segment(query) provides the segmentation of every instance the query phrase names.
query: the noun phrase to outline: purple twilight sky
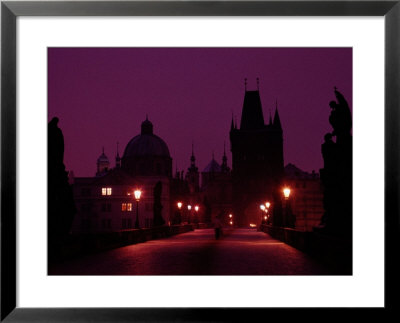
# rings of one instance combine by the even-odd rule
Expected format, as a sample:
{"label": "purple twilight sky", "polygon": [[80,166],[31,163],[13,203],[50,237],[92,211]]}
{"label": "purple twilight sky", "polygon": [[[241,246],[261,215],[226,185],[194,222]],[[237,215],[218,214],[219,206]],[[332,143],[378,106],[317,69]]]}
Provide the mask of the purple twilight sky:
{"label": "purple twilight sky", "polygon": [[244,78],[248,79],[247,90],[257,89],[256,78],[260,79],[260,91],[265,123],[269,118],[269,113],[274,114],[276,100],[283,129],[285,166],[289,162],[306,171],[319,170],[323,165],[321,146],[324,134],[332,130],[328,120],[330,112],[329,102],[334,99],[334,85],[344,95],[352,110],[352,48],[48,48],[48,122],[56,115],[60,120],[59,125],[64,134],[65,146],[64,162],[67,170],[72,170],[76,176],[94,176],[96,171],[96,161],[104,148],[113,168],[115,164],[115,158],[118,141],[121,158],[126,145],[132,137],[140,133],[140,126],[147,114],[154,127],[154,133],[162,138],[168,145],[173,162],[173,169],[185,170],[189,167],[192,141],[199,171],[203,170],[214,154],[217,161],[221,163],[225,141],[229,165],[231,166],[229,131],[233,113],[239,126],[244,95]]}

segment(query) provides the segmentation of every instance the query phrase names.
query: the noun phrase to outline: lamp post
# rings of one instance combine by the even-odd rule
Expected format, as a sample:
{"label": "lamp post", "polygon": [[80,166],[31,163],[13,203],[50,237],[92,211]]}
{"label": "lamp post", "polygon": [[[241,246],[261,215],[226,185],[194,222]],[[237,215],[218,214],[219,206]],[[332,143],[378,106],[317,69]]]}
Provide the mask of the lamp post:
{"label": "lamp post", "polygon": [[190,205],[187,206],[188,210],[188,224],[190,224],[191,209],[193,207]]}
{"label": "lamp post", "polygon": [[198,223],[198,215],[199,207],[197,204],[195,207],[196,214],[195,212],[195,220],[194,218],[195,221],[193,222]]}
{"label": "lamp post", "polygon": [[178,210],[178,219],[177,221],[179,225],[181,222],[181,214],[182,202],[178,202],[177,204]]}
{"label": "lamp post", "polygon": [[232,227],[233,223],[232,216],[233,218],[232,214],[229,214],[229,222]]}
{"label": "lamp post", "polygon": [[289,206],[289,198],[291,193],[291,189],[287,187],[286,186],[283,190],[284,197],[285,203],[285,207],[284,218],[283,225],[286,226],[292,226],[290,222],[289,224],[288,218],[289,214],[288,210]]}
{"label": "lamp post", "polygon": [[134,193],[135,198],[137,207],[136,218],[135,224],[135,228],[139,229],[139,206],[138,208],[140,198],[141,196],[141,191],[139,190],[135,190]]}
{"label": "lamp post", "polygon": [[266,208],[267,207],[263,204],[260,205],[261,213],[261,224],[263,224],[263,216]]}

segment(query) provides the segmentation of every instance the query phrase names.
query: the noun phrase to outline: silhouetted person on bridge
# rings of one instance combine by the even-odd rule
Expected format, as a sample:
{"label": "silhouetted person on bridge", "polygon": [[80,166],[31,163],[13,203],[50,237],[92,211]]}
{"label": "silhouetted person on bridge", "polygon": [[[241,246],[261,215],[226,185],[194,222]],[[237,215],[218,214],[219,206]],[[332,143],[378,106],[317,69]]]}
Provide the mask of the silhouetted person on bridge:
{"label": "silhouetted person on bridge", "polygon": [[220,219],[220,215],[217,215],[214,220],[214,224],[215,236],[216,240],[217,238],[218,240],[222,233],[222,223]]}

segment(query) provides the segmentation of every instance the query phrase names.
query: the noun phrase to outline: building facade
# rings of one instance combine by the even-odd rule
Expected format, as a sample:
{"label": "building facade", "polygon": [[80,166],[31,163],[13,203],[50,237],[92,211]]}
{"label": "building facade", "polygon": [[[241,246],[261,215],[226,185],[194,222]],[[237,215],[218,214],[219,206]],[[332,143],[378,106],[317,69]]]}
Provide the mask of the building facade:
{"label": "building facade", "polygon": [[[72,233],[86,233],[116,231],[154,226],[157,216],[161,217],[157,223],[169,224],[171,208],[170,203],[170,188],[172,171],[171,167],[172,163],[167,144],[159,137],[153,134],[153,124],[146,118],[141,127],[141,133],[130,140],[126,147],[122,159],[117,151],[115,168],[111,168],[107,157],[103,151],[97,162],[97,171],[95,177],[76,178],[72,179],[72,183],[74,198],[78,210],[72,228]],[[134,191],[139,189],[142,193],[138,202],[135,198]]]}
{"label": "building facade", "polygon": [[290,196],[287,202],[290,203],[290,208],[294,221],[294,228],[303,231],[312,231],[314,227],[318,226],[324,213],[323,200],[323,190],[319,175],[315,172],[309,173],[301,170],[294,165],[289,163],[285,167],[285,183],[291,190]]}

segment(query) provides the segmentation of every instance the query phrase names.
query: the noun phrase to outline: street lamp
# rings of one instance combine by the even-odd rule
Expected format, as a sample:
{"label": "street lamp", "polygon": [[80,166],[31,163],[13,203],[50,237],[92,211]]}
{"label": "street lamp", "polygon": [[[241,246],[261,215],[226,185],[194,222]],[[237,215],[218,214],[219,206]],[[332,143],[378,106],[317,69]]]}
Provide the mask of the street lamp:
{"label": "street lamp", "polygon": [[[264,204],[261,204],[260,207],[262,213],[261,214],[261,220],[263,216],[264,211],[265,213],[266,207]],[[265,222],[262,220],[261,223],[262,224]]]}
{"label": "street lamp", "polygon": [[286,200],[289,199],[291,191],[291,189],[287,187],[286,186],[283,190],[283,193]]}
{"label": "street lamp", "polygon": [[191,210],[192,206],[190,205],[187,206],[189,214],[188,215],[188,224],[190,224],[190,220]]}
{"label": "street lamp", "polygon": [[138,209],[139,202],[141,195],[141,191],[137,189],[137,190],[134,191],[134,194],[137,206],[136,218],[135,227],[136,228],[138,229],[139,227],[139,207]]}
{"label": "street lamp", "polygon": [[267,209],[270,207],[271,203],[270,202],[266,202],[265,204]]}
{"label": "street lamp", "polygon": [[289,198],[291,193],[291,189],[287,187],[286,186],[283,190],[283,194],[285,199],[285,203],[284,222],[284,226],[294,227],[294,225],[291,212],[290,211],[290,203]]}
{"label": "street lamp", "polygon": [[199,206],[196,205],[195,208],[196,213],[195,217],[195,221],[197,224],[198,220],[198,216]]}
{"label": "street lamp", "polygon": [[181,222],[181,214],[182,202],[178,202],[177,205],[179,211],[178,212],[178,217],[177,221],[179,225]]}

